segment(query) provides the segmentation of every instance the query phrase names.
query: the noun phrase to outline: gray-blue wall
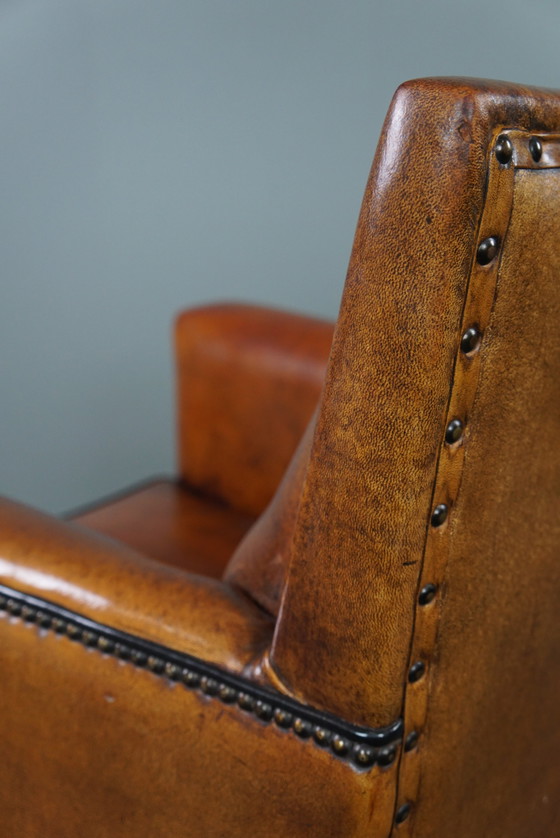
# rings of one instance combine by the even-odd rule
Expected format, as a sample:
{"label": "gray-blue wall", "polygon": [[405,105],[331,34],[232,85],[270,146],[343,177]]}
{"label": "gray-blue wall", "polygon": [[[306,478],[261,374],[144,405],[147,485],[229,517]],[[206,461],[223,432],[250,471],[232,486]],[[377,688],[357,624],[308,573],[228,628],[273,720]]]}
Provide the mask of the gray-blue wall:
{"label": "gray-blue wall", "polygon": [[317,0],[313,2],[245,0],[1,0],[0,5],[0,180],[1,244],[0,317],[0,492],[58,513],[153,473],[172,472],[174,462],[172,369],[168,329],[175,311],[207,300],[240,298],[335,317],[364,184],[384,115],[396,85],[407,78],[430,75],[482,76],[559,87],[560,4],[551,0],[487,0],[458,4],[445,0]]}

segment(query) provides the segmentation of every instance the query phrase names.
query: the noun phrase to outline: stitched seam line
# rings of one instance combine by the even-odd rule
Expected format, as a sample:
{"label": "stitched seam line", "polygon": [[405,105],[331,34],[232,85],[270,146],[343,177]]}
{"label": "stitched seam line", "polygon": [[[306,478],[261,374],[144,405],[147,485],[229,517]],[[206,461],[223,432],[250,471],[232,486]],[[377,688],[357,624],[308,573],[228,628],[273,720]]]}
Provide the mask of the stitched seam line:
{"label": "stitched seam line", "polygon": [[[513,141],[512,165],[499,165],[493,154],[496,135],[491,143],[483,204],[475,240],[476,245],[466,286],[460,322],[462,336],[468,328],[477,326],[482,340],[494,307],[504,242],[510,225],[515,172],[516,168],[545,168],[551,165],[550,154],[543,166],[528,164],[526,146],[531,133],[503,130],[497,133],[511,137]],[[450,534],[448,521],[441,527],[434,527],[428,518],[421,568],[417,587],[410,646],[409,673],[417,660],[427,668],[426,675],[404,685],[403,712],[406,736],[424,734],[426,722],[432,671],[429,665],[433,661],[438,637],[438,613],[431,610],[440,607],[438,601],[419,604],[419,594],[427,583],[436,583],[441,597],[449,551]],[[456,418],[461,418],[468,431],[468,418],[475,400],[480,376],[481,361],[479,349],[467,354],[459,347],[454,359],[445,424]],[[442,441],[439,447],[429,516],[437,503],[445,503],[451,516],[458,497],[463,475],[466,442],[464,431],[458,445],[449,445]],[[423,737],[419,747],[414,745],[408,750],[403,736],[403,752],[399,759],[394,828],[399,825],[398,812],[409,807],[419,798],[421,750],[425,745]],[[478,245],[484,238],[499,235],[500,243],[498,256],[488,262],[477,260]],[[410,836],[414,818],[408,818],[408,810],[398,831],[400,836]]]}

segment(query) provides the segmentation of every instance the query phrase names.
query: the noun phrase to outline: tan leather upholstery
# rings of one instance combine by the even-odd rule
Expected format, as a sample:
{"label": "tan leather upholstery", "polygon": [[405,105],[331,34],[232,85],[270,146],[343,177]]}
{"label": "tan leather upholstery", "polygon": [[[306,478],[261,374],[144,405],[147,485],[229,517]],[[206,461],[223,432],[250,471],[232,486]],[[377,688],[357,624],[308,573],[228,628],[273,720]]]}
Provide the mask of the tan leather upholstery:
{"label": "tan leather upholstery", "polygon": [[[422,799],[416,828],[422,836],[486,834],[489,822],[498,821],[503,835],[560,835],[560,727],[556,721],[560,692],[560,478],[558,456],[560,326],[560,168],[547,171],[518,170],[515,175],[512,209],[499,270],[496,294],[481,346],[481,366],[476,394],[469,415],[464,468],[449,524],[449,555],[441,606],[437,639],[432,657],[426,725],[427,746],[418,762]],[[466,788],[477,804],[468,811],[463,802]]]}
{"label": "tan leather upholstery", "polygon": [[[317,406],[330,337],[328,325],[247,308],[204,309],[181,317],[178,328],[179,396],[183,512],[168,514],[169,486],[82,518],[82,526],[61,523],[5,500],[0,506],[0,667],[7,676],[0,694],[0,720],[4,757],[0,767],[0,806],[6,835],[159,836],[335,836],[339,838],[553,838],[560,833],[560,606],[560,227],[560,94],[494,82],[435,79],[409,82],[397,91],[387,118],[365,195],[322,395]],[[221,566],[227,544],[233,555],[220,582],[162,563],[184,552]],[[203,532],[212,506],[222,532],[205,551]],[[142,518],[148,497],[162,514],[151,535]],[[91,531],[93,526],[153,554],[159,562]],[[277,487],[275,496],[253,527],[242,537],[249,516],[261,512]],[[302,438],[282,481],[281,472]]]}
{"label": "tan leather upholstery", "polygon": [[333,325],[314,318],[247,305],[221,304],[186,311],[177,319],[175,333],[178,378],[179,436],[180,472],[188,485],[220,498],[238,510],[254,515],[261,513],[272,498],[319,398],[333,335]]}
{"label": "tan leather upholstery", "polygon": [[239,512],[214,499],[199,495],[178,481],[159,479],[129,490],[69,516],[72,521],[123,543],[150,558],[210,577],[220,578],[228,561],[240,541],[254,521],[253,517]]}
{"label": "tan leather upholstery", "polygon": [[124,632],[131,633],[239,671],[267,645],[272,627],[272,621],[245,597],[217,580],[186,573],[154,561],[110,540],[72,524],[66,524],[16,503],[4,499],[0,506],[0,527],[3,535],[0,577],[3,583],[22,592],[44,597],[56,604]]}

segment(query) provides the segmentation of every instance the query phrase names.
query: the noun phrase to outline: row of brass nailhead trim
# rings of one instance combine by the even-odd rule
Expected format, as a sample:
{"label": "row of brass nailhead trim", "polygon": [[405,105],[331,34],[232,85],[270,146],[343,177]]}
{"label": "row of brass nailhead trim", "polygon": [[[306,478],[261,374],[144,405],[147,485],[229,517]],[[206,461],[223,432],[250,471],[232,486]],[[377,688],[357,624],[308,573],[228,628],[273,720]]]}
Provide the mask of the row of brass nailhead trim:
{"label": "row of brass nailhead trim", "polygon": [[[273,693],[268,700],[251,694],[251,683],[240,679],[239,688],[233,686],[220,678],[220,671],[216,668],[215,677],[198,672],[195,666],[182,666],[165,659],[165,654],[148,654],[129,643],[115,641],[105,633],[101,624],[98,629],[84,628],[70,618],[52,615],[45,609],[22,601],[15,597],[0,593],[0,610],[42,629],[53,632],[102,653],[130,663],[139,668],[148,670],[157,676],[182,684],[189,689],[199,691],[206,696],[237,707],[264,723],[274,722],[277,728],[286,732],[292,731],[299,739],[312,741],[319,747],[330,750],[333,755],[350,763],[358,769],[368,769],[376,765],[383,767],[391,765],[396,758],[398,742],[392,742],[379,748],[352,740],[351,735],[345,736],[329,728],[327,724],[318,724],[305,717],[305,705],[295,705],[293,713],[281,706],[275,705]],[[231,681],[235,677],[228,673],[226,678]],[[356,736],[362,735],[362,729],[357,729]],[[204,662],[205,668],[212,666]]]}
{"label": "row of brass nailhead trim", "polygon": [[[490,234],[480,237],[475,251],[474,264],[483,269],[490,268],[495,269],[497,278],[497,268],[503,243],[503,235]],[[449,412],[453,400],[451,394],[449,404],[442,446],[451,449],[458,448],[464,444],[464,435],[467,424],[466,418]],[[479,353],[484,333],[475,321],[470,327],[463,328],[458,353],[469,360]],[[503,132],[498,135],[493,148],[493,155],[499,165],[499,170],[507,169],[512,161],[515,148],[507,133]],[[431,509],[428,532],[440,529],[447,521],[452,508],[451,497],[444,502],[437,502]],[[433,581],[428,582],[424,581],[417,597],[417,609],[432,604],[441,586]],[[414,807],[414,799],[405,798],[397,807],[395,814],[395,826],[399,826],[409,819]],[[413,684],[425,677],[428,667],[425,660],[417,659],[410,663],[408,678],[409,684]],[[542,145],[536,137],[522,138],[520,132],[511,132],[514,139],[526,140],[528,149],[534,163],[539,163],[542,152]],[[403,740],[403,758],[416,750],[421,734],[421,730],[411,728]],[[527,165],[526,161],[520,161],[516,159],[513,165]],[[470,282],[466,292],[466,300],[469,300]],[[483,219],[488,198],[487,194],[482,216]],[[462,319],[467,315],[467,304]],[[438,460],[437,473],[440,469],[440,461]],[[434,489],[438,482],[437,474]],[[455,385],[454,380],[451,393]],[[494,295],[496,286],[494,282]]]}

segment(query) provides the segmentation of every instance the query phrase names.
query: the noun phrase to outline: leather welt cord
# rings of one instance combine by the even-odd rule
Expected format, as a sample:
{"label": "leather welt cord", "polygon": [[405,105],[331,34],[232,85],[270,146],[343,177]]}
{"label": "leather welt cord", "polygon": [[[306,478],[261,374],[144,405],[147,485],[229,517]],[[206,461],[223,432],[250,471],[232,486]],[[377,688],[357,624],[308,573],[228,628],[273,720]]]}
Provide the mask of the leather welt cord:
{"label": "leather welt cord", "polygon": [[367,770],[376,765],[382,767],[391,765],[395,760],[403,729],[402,719],[382,728],[365,728],[352,725],[334,716],[315,709],[274,691],[266,689],[215,665],[140,637],[126,633],[85,617],[42,598],[26,594],[0,584],[0,615],[24,621],[35,626],[39,632],[54,632],[99,653],[119,659],[137,668],[177,683],[210,699],[234,706],[263,725],[272,724],[279,730],[315,744],[358,770]]}

